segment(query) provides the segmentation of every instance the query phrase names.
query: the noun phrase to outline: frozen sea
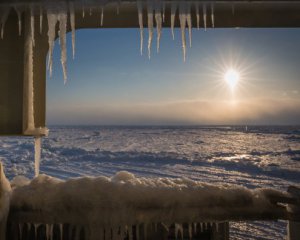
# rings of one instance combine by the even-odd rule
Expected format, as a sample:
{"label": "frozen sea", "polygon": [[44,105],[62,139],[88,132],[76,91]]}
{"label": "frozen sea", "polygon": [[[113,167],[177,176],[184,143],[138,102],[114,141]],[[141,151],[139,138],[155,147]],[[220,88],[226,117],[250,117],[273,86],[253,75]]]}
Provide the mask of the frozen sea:
{"label": "frozen sea", "polygon": [[[52,126],[48,137],[43,139],[42,148],[42,158],[40,172],[62,179],[83,176],[113,176],[117,171],[125,170],[133,173],[138,176],[157,177],[169,177],[174,178],[183,177],[215,184],[232,184],[241,185],[251,188],[269,187],[285,191],[289,185],[300,186],[300,126],[271,126],[227,126],[175,127],[134,127],[82,126]],[[7,177],[11,180],[14,176],[23,175],[32,178],[34,174],[34,147],[32,138],[8,137],[0,137],[0,158],[4,164]],[[286,234],[286,221],[276,222],[237,222],[231,223],[231,239],[284,239]]]}

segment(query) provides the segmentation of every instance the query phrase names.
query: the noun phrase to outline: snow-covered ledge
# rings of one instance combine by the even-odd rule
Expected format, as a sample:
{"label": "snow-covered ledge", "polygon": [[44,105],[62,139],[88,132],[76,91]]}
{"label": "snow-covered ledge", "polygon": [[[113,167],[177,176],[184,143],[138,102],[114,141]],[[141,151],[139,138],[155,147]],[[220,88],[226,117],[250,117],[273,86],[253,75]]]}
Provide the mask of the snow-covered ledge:
{"label": "snow-covered ledge", "polygon": [[228,185],[217,186],[185,179],[155,178],[138,178],[127,172],[120,172],[110,178],[105,177],[72,179],[65,181],[59,180],[45,175],[41,175],[31,181],[21,178],[15,179],[12,183],[13,189],[10,212],[8,221],[13,233],[20,228],[25,234],[24,225],[27,231],[43,231],[38,227],[43,225],[46,230],[45,234],[49,236],[58,232],[63,235],[65,231],[83,231],[86,239],[101,239],[104,233],[108,234],[113,239],[124,239],[127,235],[132,236],[138,234],[141,239],[154,239],[143,235],[148,231],[155,231],[150,228],[160,226],[160,235],[167,235],[175,230],[176,236],[185,235],[188,239],[197,231],[203,231],[208,227],[218,232],[218,228],[224,227],[224,222],[236,220],[276,220],[280,219],[298,221],[300,217],[298,212],[290,211],[286,204],[299,205],[299,199],[292,194],[268,189],[258,189],[250,190],[244,187]]}

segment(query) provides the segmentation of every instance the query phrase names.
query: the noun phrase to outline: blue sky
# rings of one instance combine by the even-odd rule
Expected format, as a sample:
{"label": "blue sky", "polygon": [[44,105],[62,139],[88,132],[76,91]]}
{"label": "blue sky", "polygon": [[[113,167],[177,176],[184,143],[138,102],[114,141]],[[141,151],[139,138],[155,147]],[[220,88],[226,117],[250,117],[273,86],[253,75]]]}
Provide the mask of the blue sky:
{"label": "blue sky", "polygon": [[[76,56],[72,61],[71,39],[68,35],[68,83],[64,85],[62,72],[60,64],[60,51],[57,43],[54,55],[54,73],[51,79],[47,76],[47,114],[48,124],[154,125],[211,124],[300,124],[300,53],[300,31],[296,29],[227,29],[193,30],[192,47],[187,49],[187,62],[183,62],[180,33],[177,28],[173,42],[169,28],[165,28],[162,35],[160,53],[156,54],[156,38],[153,42],[151,60],[147,56],[147,50],[145,45],[143,57],[139,51],[139,29],[104,29],[82,30],[76,32]],[[232,67],[240,74],[240,79],[233,92],[224,80],[225,72]],[[145,37],[144,46],[147,42],[147,29],[145,29]]]}

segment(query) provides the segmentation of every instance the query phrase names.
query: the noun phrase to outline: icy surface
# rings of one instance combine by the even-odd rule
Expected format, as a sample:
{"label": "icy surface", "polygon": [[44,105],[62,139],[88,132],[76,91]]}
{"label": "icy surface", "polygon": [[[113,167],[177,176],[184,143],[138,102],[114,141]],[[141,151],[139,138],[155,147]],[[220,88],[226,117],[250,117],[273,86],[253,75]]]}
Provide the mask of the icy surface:
{"label": "icy surface", "polygon": [[[289,185],[299,185],[300,179],[300,129],[295,127],[249,127],[246,133],[244,127],[158,127],[55,127],[50,129],[51,133],[49,137],[44,139],[43,144],[41,168],[41,172],[62,179],[66,179],[71,177],[104,175],[110,177],[119,171],[126,170],[140,177],[155,178],[159,177],[182,178],[188,177],[194,180],[215,184],[231,183],[250,188],[269,187],[285,191]],[[10,180],[16,175],[24,175],[30,178],[34,177],[33,150],[33,142],[31,138],[0,138],[0,156],[6,168],[6,173]],[[260,239],[284,239],[285,233],[285,222],[267,222],[231,223],[231,232],[234,239]]]}

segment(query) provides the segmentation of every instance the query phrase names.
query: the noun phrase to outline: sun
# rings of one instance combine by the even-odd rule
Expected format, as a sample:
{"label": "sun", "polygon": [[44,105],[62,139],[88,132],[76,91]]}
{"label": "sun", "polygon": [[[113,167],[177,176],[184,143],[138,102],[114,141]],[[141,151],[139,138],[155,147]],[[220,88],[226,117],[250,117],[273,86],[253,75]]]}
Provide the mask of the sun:
{"label": "sun", "polygon": [[224,77],[224,79],[229,86],[232,91],[234,90],[238,82],[240,77],[239,72],[234,69],[228,69],[225,74]]}

